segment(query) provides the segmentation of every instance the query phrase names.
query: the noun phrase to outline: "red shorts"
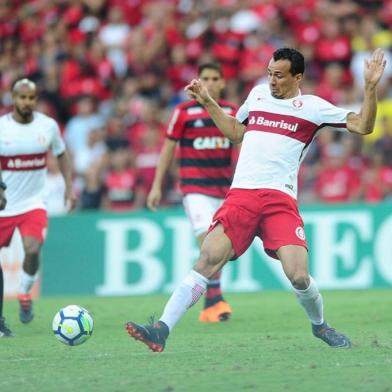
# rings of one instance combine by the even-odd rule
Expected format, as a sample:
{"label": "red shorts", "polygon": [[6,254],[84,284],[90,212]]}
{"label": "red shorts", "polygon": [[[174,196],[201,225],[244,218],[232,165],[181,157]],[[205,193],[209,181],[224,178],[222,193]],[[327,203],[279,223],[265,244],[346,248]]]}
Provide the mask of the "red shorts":
{"label": "red shorts", "polygon": [[262,240],[265,251],[272,257],[277,258],[276,251],[281,247],[287,245],[299,245],[307,248],[303,221],[299,213],[296,200],[281,191],[270,189],[242,189],[234,188],[229,191],[222,206],[217,210],[213,218],[213,222],[209,229],[210,232],[219,222],[223,226],[225,233],[230,239],[237,258],[247,250],[256,236]]}
{"label": "red shorts", "polygon": [[48,224],[47,212],[42,209],[35,209],[19,215],[7,217],[0,217],[0,248],[9,245],[13,234],[16,228],[18,228],[22,237],[32,236],[33,237],[42,243],[45,237]]}

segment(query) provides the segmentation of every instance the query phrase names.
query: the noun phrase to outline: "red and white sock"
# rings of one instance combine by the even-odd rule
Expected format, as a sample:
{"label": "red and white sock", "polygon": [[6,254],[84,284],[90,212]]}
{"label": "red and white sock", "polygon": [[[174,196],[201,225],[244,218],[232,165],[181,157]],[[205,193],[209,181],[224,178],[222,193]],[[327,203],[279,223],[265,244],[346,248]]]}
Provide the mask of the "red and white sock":
{"label": "red and white sock", "polygon": [[176,324],[190,307],[194,305],[204,293],[207,287],[208,279],[194,270],[192,270],[185,278],[181,284],[177,287],[171,296],[165,307],[162,315],[160,321],[164,322],[168,326],[170,331]]}

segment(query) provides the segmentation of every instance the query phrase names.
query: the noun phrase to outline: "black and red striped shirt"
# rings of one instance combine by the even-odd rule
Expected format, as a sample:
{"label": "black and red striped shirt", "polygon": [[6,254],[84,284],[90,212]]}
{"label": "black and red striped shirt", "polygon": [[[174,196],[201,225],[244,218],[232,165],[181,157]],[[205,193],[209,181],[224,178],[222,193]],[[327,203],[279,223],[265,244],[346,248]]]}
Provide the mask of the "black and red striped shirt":
{"label": "black and red striped shirt", "polygon": [[[198,193],[221,198],[225,196],[231,184],[233,167],[233,146],[217,127],[209,115],[206,109],[195,100],[191,100],[177,105],[172,115],[167,128],[166,136],[173,140],[179,141],[180,188],[183,194],[194,193]],[[236,110],[236,106],[226,101],[220,100],[219,104],[227,114],[235,115]]]}

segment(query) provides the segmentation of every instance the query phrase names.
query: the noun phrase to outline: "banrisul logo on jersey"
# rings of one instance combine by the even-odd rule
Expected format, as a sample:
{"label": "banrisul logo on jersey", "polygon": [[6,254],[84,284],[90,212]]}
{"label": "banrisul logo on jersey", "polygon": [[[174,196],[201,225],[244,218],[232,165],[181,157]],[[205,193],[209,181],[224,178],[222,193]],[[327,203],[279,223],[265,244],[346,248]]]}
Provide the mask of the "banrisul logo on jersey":
{"label": "banrisul logo on jersey", "polygon": [[41,167],[45,165],[45,158],[43,158],[37,159],[39,158],[31,159],[24,160],[22,159],[17,158],[15,159],[11,159],[8,161],[7,168],[12,170],[13,169],[25,169]]}
{"label": "banrisul logo on jersey", "polygon": [[5,170],[13,170],[11,171],[20,170],[35,170],[42,169],[46,167],[46,153],[41,153],[39,154],[35,154],[12,156],[4,156],[0,157],[0,163],[4,171]]}
{"label": "banrisul logo on jersey", "polygon": [[288,130],[292,132],[296,132],[299,124],[297,122],[293,123],[286,122],[285,120],[281,119],[282,120],[277,120],[267,119],[263,116],[251,115],[249,118],[248,125],[259,125],[269,127],[276,128],[284,130]]}

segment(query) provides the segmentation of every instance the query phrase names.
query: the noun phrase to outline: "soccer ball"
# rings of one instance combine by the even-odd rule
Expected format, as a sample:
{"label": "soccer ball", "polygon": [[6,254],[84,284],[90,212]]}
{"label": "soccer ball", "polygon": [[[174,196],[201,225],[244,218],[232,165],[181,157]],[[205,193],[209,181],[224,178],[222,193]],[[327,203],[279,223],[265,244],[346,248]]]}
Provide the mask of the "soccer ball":
{"label": "soccer ball", "polygon": [[54,334],[59,341],[67,345],[73,346],[82,344],[92,335],[93,329],[93,319],[87,310],[77,305],[69,305],[59,310],[54,317],[52,327]]}

